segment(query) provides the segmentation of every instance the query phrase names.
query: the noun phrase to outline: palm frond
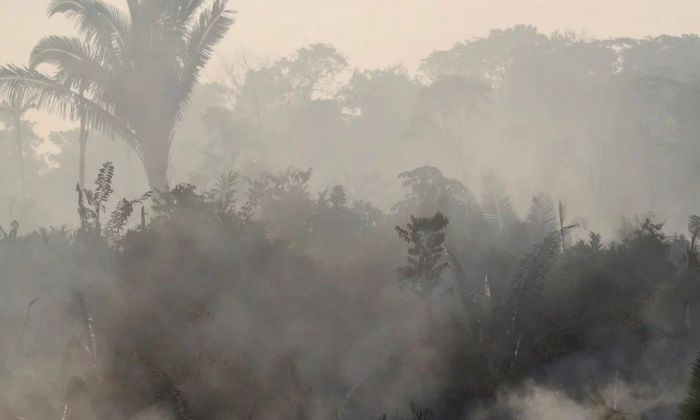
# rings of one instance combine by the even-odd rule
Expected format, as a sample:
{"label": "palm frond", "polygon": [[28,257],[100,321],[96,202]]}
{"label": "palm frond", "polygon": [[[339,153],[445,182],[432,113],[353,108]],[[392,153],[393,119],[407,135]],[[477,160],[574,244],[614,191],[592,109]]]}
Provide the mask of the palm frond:
{"label": "palm frond", "polygon": [[560,239],[559,232],[552,232],[540,243],[534,246],[531,252],[526,255],[519,264],[518,270],[513,278],[513,287],[508,300],[508,309],[512,317],[513,322],[520,323],[520,317],[532,307],[536,304],[539,297],[544,287],[544,281],[546,276],[558,255],[560,247]]}
{"label": "palm frond", "polygon": [[680,406],[679,420],[695,420],[700,419],[700,355],[695,361],[691,375],[691,379],[688,388],[686,396]]}
{"label": "palm frond", "polygon": [[27,111],[36,107],[33,98],[29,97],[22,97],[16,94],[10,94],[4,101],[0,103],[0,117],[5,123],[5,120],[15,120],[19,118],[21,120],[23,116]]}
{"label": "palm frond", "polygon": [[186,25],[190,24],[192,20],[196,15],[196,12],[201,9],[204,5],[206,1],[204,0],[181,0],[180,13],[179,19],[182,25]]}
{"label": "palm frond", "polygon": [[558,218],[556,205],[550,196],[544,193],[541,193],[533,197],[531,206],[527,218],[527,220],[538,233],[545,235],[554,230],[557,229],[557,222]]}
{"label": "palm frond", "polygon": [[482,210],[485,219],[496,226],[500,230],[517,219],[515,211],[510,198],[507,194],[503,185],[492,172],[482,178],[483,185],[482,204]]}
{"label": "palm frond", "polygon": [[234,22],[233,12],[227,9],[228,0],[215,0],[211,6],[199,14],[199,18],[190,31],[186,44],[178,104],[182,107],[186,102],[200,73],[213,54],[213,47],[223,39],[229,29]]}
{"label": "palm frond", "polygon": [[127,5],[130,17],[131,17],[132,21],[135,20],[138,14],[138,6],[140,2],[139,0],[126,0]]}
{"label": "palm frond", "polygon": [[238,173],[233,171],[228,171],[228,172],[221,174],[217,179],[213,188],[206,192],[205,196],[216,206],[217,210],[220,214],[228,214],[234,211],[236,201],[235,194],[236,196],[239,177]]}
{"label": "palm frond", "polygon": [[129,40],[129,32],[130,20],[128,16],[115,7],[101,0],[54,0],[49,4],[48,13],[50,17],[60,13],[75,21],[79,30],[87,42],[100,49],[101,53],[110,55],[115,58],[120,56],[126,51]]}
{"label": "palm frond", "polygon": [[48,36],[39,41],[32,51],[30,57],[30,68],[34,69],[43,64],[53,65],[57,71],[55,79],[69,85],[80,85],[83,90],[87,89],[91,86],[102,89],[109,84],[109,70],[102,65],[89,45],[74,37]]}
{"label": "palm frond", "polygon": [[134,136],[133,131],[122,121],[111,112],[100,104],[83,96],[48,76],[35,70],[12,65],[0,66],[0,97],[16,97],[25,102],[32,101],[36,107],[73,121],[77,121],[84,116],[90,127],[109,135],[121,137],[128,141],[133,142]]}

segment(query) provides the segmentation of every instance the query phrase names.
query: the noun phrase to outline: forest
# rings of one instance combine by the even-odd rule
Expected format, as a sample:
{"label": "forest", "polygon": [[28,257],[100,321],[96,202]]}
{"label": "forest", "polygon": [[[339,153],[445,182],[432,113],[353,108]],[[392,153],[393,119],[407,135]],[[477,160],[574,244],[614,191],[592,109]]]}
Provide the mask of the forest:
{"label": "forest", "polygon": [[[320,420],[633,420],[700,419],[700,146],[700,37],[694,35],[596,39],[568,32],[544,33],[533,26],[517,25],[466,39],[425,57],[416,71],[399,64],[383,68],[355,68],[342,52],[325,42],[300,47],[292,54],[271,59],[246,53],[223,57],[215,52],[241,17],[228,0],[47,0],[47,19],[64,19],[74,24],[73,35],[46,35],[27,54],[28,62],[0,65],[0,419],[17,420]],[[41,133],[42,120],[49,116],[70,122],[72,128]]]}

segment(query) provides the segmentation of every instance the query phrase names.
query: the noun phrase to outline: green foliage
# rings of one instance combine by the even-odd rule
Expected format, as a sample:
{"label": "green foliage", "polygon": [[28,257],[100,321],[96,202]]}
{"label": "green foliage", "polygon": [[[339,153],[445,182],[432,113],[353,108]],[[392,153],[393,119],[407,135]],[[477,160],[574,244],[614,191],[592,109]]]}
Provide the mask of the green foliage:
{"label": "green foliage", "polygon": [[603,247],[602,238],[600,234],[594,232],[590,232],[589,237],[589,242],[588,244],[592,250],[596,252],[601,251]]}
{"label": "green foliage", "polygon": [[483,187],[483,193],[481,198],[482,210],[484,214],[484,218],[495,226],[499,231],[504,229],[504,228],[518,219],[510,198],[507,194],[503,185],[493,172],[482,177]]}
{"label": "green foliage", "polygon": [[220,217],[225,217],[234,213],[235,211],[237,189],[239,178],[238,173],[232,171],[228,171],[217,178],[214,187],[209,191],[205,193],[208,200],[213,203]]}
{"label": "green foliage", "polygon": [[[387,389],[413,388],[417,393],[400,393],[398,398],[417,399],[436,410],[414,409],[408,418],[423,419],[472,415],[472,407],[492,401],[504,387],[517,388],[529,377],[543,378],[550,369],[563,368],[571,379],[564,385],[574,396],[583,386],[582,374],[568,362],[579,357],[608,363],[596,375],[610,381],[610,366],[641,370],[637,377],[625,372],[627,382],[649,384],[648,349],[668,343],[684,350],[699,326],[693,309],[700,297],[694,273],[672,258],[671,247],[690,248],[690,242],[665,235],[661,224],[648,217],[630,223],[621,240],[606,245],[596,232],[562,252],[557,226],[529,250],[525,245],[536,237],[514,244],[517,222],[497,233],[488,217],[468,219],[469,206],[448,206],[457,219],[445,215],[415,216],[394,231],[408,244],[408,259],[398,270],[402,282],[439,309],[442,323],[434,323],[429,341],[415,340],[415,331],[374,341],[376,331],[397,331],[416,320],[416,306],[387,282],[403,252],[391,230],[401,214],[385,214],[367,203],[351,201],[350,191],[339,185],[311,194],[310,171],[294,169],[241,182],[235,172],[224,173],[210,190],[198,191],[193,184],[182,184],[153,197],[152,216],[138,227],[129,225],[130,216],[149,202],[150,194],[117,203],[103,229],[97,229],[113,195],[114,167],[107,162],[99,172],[93,190],[82,192],[82,209],[89,236],[83,230],[47,229],[24,235],[13,233],[12,246],[0,246],[0,258],[8,296],[22,296],[19,306],[7,299],[1,315],[26,312],[25,286],[33,292],[56,288],[77,293],[78,300],[68,302],[66,319],[34,316],[31,323],[56,330],[59,337],[42,356],[49,366],[60,366],[60,387],[10,385],[17,394],[48,395],[62,403],[36,417],[60,418],[64,396],[70,411],[85,406],[129,418],[150,407],[165,409],[176,418],[237,417],[307,419],[318,400],[335,409],[352,384],[339,366],[356,367],[346,359],[378,353],[387,356],[370,369],[370,377],[343,411],[343,418],[368,418],[393,409],[382,399]],[[424,209],[440,207],[446,181],[431,171],[415,184],[415,197]],[[38,361],[30,356],[36,334],[30,327],[11,368],[18,372]],[[483,229],[484,236],[466,239],[451,233]],[[318,340],[282,339],[292,325],[298,337],[324,337]],[[564,232],[573,229],[559,210]],[[0,329],[2,337],[12,337],[14,329]],[[451,299],[453,293],[465,293],[464,299]],[[328,385],[321,392],[313,384]],[[483,289],[488,275],[489,294]]]}
{"label": "green foliage", "polygon": [[[356,72],[336,96],[336,81],[348,63],[332,46],[314,45],[267,65],[246,67],[229,104],[207,112],[205,125],[218,144],[209,151],[202,178],[208,182],[226,166],[262,175],[251,180],[226,171],[208,191],[184,183],[167,189],[165,174],[173,130],[199,74],[233,21],[224,1],[129,1],[123,11],[102,0],[53,0],[48,14],[66,16],[77,23],[79,37],[46,37],[32,51],[29,68],[7,66],[0,69],[0,93],[7,101],[4,111],[17,134],[26,126],[15,118],[34,105],[129,140],[148,169],[152,185],[159,189],[149,221],[145,210],[151,194],[119,202],[103,224],[113,191],[114,165],[103,165],[93,190],[78,188],[81,229],[49,228],[21,235],[16,221],[0,232],[3,287],[1,341],[13,342],[12,316],[23,312],[27,292],[59,296],[72,289],[80,291],[77,317],[85,340],[76,339],[59,317],[43,316],[40,323],[57,334],[35,334],[47,366],[32,366],[31,351],[20,352],[31,372],[54,372],[57,348],[69,342],[71,357],[100,359],[98,382],[83,372],[69,372],[17,391],[21,368],[3,363],[0,394],[24,394],[37,411],[43,401],[41,394],[65,393],[70,405],[88,400],[111,411],[109,417],[130,418],[150,404],[167,404],[178,418],[253,418],[304,418],[346,389],[351,356],[383,366],[378,353],[390,360],[356,402],[358,412],[405,389],[419,389],[446,419],[472,414],[464,411],[496,397],[501,387],[516,387],[529,377],[547,380],[552,371],[565,370],[569,388],[581,385],[574,359],[600,362],[601,377],[622,366],[633,384],[677,383],[674,370],[698,338],[698,216],[689,217],[688,236],[668,236],[652,217],[631,221],[618,241],[607,243],[594,231],[570,247],[570,230],[583,224],[567,218],[565,205],[542,193],[534,197],[527,219],[521,223],[503,185],[492,175],[485,177],[480,206],[461,180],[448,178],[436,167],[424,166],[399,174],[406,196],[387,214],[365,201],[353,201],[360,187],[385,191],[380,173],[347,187],[334,185],[314,195],[310,170],[264,171],[280,165],[278,147],[285,141],[301,163],[327,156],[331,144],[349,162],[361,158],[367,172],[389,171],[424,147],[427,161],[454,158],[463,180],[470,179],[463,160],[474,158],[511,167],[506,153],[486,153],[506,147],[517,162],[533,160],[558,187],[577,184],[578,201],[608,216],[628,208],[629,186],[650,188],[658,203],[667,203],[683,215],[696,195],[697,66],[698,36],[590,40],[560,33],[547,36],[526,25],[491,32],[429,56],[415,80],[402,68]],[[411,215],[408,225],[395,229],[409,245],[408,263],[398,269],[401,278],[425,298],[452,273],[444,298],[462,285],[469,299],[441,304],[450,322],[426,347],[397,337],[375,340],[378,332],[400,330],[415,309],[385,288],[401,253],[390,227]],[[489,148],[471,151],[470,133],[486,134]],[[159,369],[150,377],[142,355],[157,355]],[[60,410],[48,410],[26,418],[60,418]],[[432,372],[442,387],[437,393],[426,391]],[[129,219],[141,207],[141,225],[130,230]],[[581,172],[586,182],[569,184],[568,174]],[[616,186],[618,196],[600,195],[606,184]],[[331,159],[328,172],[338,176],[344,169]],[[594,154],[580,160],[578,141]],[[447,140],[447,153],[434,145],[433,138]],[[412,408],[414,419],[428,418],[426,411]],[[431,373],[419,370],[429,352]],[[275,364],[279,353],[289,353],[291,361]],[[44,312],[59,315],[60,299]],[[630,150],[652,151],[630,160]],[[468,306],[483,304],[476,318]],[[659,370],[656,351],[667,361]],[[97,342],[108,350],[97,355]],[[482,293],[487,277],[490,294]]]}
{"label": "green foliage", "polygon": [[145,207],[147,201],[152,198],[152,192],[147,192],[138,198],[131,200],[123,199],[118,202],[112,212],[103,230],[101,217],[107,210],[107,205],[113,193],[114,165],[110,162],[106,162],[101,167],[94,182],[95,187],[93,190],[80,188],[79,184],[76,188],[78,195],[78,212],[81,223],[81,227],[78,233],[84,237],[89,237],[93,239],[99,239],[103,235],[107,243],[116,247],[121,239],[121,235],[134,211],[135,206]]}
{"label": "green foliage", "polygon": [[19,231],[19,224],[16,220],[10,223],[9,230],[6,230],[0,226],[0,237],[5,243],[10,244],[17,239]]}
{"label": "green foliage", "polygon": [[443,272],[448,268],[449,263],[446,259],[445,236],[445,228],[448,224],[448,220],[442,213],[437,213],[432,217],[417,217],[412,216],[408,224],[404,227],[397,226],[396,230],[400,238],[407,242],[410,246],[408,250],[407,265],[401,266],[398,270],[400,279],[422,297],[428,299],[441,280]]}
{"label": "green foliage", "polygon": [[[214,46],[221,41],[233,22],[232,14],[227,8],[228,0],[213,0],[209,6],[199,1],[144,2],[130,1],[127,13],[101,0],[54,0],[49,7],[49,15],[63,14],[76,23],[79,37],[50,36],[40,41],[32,51],[29,68],[10,65],[0,67],[0,95],[33,101],[38,107],[72,120],[81,120],[86,127],[121,137],[133,145],[144,164],[152,187],[163,189],[167,183],[167,165],[175,122],[179,119],[202,70],[211,57]],[[40,70],[44,64],[56,69],[55,76]]]}
{"label": "green foliage", "polygon": [[112,186],[112,181],[114,174],[114,165],[110,162],[105,162],[99,170],[95,183],[95,190],[81,189],[78,184],[76,188],[78,195],[78,212],[81,222],[81,229],[85,232],[93,231],[99,234],[101,229],[100,217],[106,210],[106,205],[113,191]]}
{"label": "green foliage", "polygon": [[431,166],[424,166],[408,171],[402,172],[398,176],[402,184],[408,191],[403,200],[393,206],[390,210],[406,214],[412,213],[426,216],[437,211],[446,212],[454,208],[456,210],[467,205],[469,198],[467,189],[459,180],[446,178],[439,169]]}
{"label": "green foliage", "polygon": [[145,202],[151,198],[151,192],[147,192],[137,199],[131,200],[123,199],[117,203],[116,207],[112,212],[109,220],[105,228],[105,236],[109,242],[114,243],[119,239],[121,233],[127,225],[129,219],[133,213],[135,206],[140,205],[142,209],[145,209]]}
{"label": "green foliage", "polygon": [[541,193],[533,197],[531,206],[528,213],[527,220],[537,235],[543,237],[557,228],[557,221],[558,219],[556,206],[552,198],[547,194]]}
{"label": "green foliage", "polygon": [[[512,281],[512,289],[507,306],[513,321],[513,329],[518,330],[523,323],[532,323],[532,311],[537,308],[543,291],[545,278],[559,254],[560,246],[559,232],[548,234],[541,244],[534,245],[531,252],[524,256],[519,265],[517,271]],[[521,331],[511,331],[516,337]]]}
{"label": "green foliage", "polygon": [[690,382],[686,395],[680,407],[680,411],[679,420],[695,420],[700,419],[700,358],[696,359],[696,360],[692,370]]}

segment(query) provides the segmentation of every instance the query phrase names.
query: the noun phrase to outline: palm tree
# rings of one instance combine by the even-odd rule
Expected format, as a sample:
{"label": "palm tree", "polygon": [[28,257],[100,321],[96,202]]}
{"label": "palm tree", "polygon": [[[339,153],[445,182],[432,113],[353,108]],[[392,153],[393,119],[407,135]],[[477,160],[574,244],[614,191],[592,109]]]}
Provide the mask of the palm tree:
{"label": "palm tree", "polygon": [[20,190],[23,198],[26,199],[26,184],[24,170],[24,155],[23,150],[24,146],[23,135],[24,114],[30,109],[34,107],[33,104],[24,98],[12,94],[8,99],[0,104],[0,118],[4,123],[7,128],[13,132],[17,153],[17,158],[19,170]]}
{"label": "palm tree", "polygon": [[[130,142],[142,162],[152,188],[161,191],[167,189],[168,160],[175,126],[202,70],[211,57],[214,47],[224,36],[233,23],[232,12],[227,9],[228,0],[214,0],[208,5],[208,0],[127,0],[124,11],[103,0],[53,0],[48,9],[49,17],[61,13],[76,22],[80,37],[49,36],[40,41],[31,53],[30,67],[0,66],[0,95],[6,96],[11,94],[36,97],[38,106],[73,120],[81,120],[81,137],[86,141],[88,129],[100,130],[109,135],[117,135]],[[53,66],[56,73],[49,75],[37,70],[44,63]]]}
{"label": "palm tree", "polygon": [[[90,87],[90,77],[94,72],[79,64],[76,60],[75,50],[82,47],[87,51],[85,47],[80,45],[80,40],[74,38],[67,42],[70,39],[50,36],[43,39],[36,45],[30,56],[30,68],[34,70],[42,64],[54,64],[57,70],[54,79],[58,82],[63,84],[69,89],[76,89],[79,97],[83,98]],[[79,122],[79,173],[78,184],[81,189],[85,189],[85,171],[87,142],[89,134],[88,120],[85,110],[81,108],[78,110]],[[49,16],[53,16],[59,9],[55,8],[58,2],[53,2],[49,8]],[[69,65],[66,60],[72,60]],[[62,40],[65,45],[61,46]]]}

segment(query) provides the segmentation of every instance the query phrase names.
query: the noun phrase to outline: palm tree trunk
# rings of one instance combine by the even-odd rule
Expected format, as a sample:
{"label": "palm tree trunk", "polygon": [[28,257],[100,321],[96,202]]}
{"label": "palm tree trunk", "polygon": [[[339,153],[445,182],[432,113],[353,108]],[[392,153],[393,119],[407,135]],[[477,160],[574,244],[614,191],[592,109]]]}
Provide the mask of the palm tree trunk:
{"label": "palm tree trunk", "polygon": [[15,138],[17,147],[20,182],[20,188],[23,199],[26,200],[26,187],[24,171],[24,162],[22,146],[21,118],[17,117],[14,122],[15,126]]}
{"label": "palm tree trunk", "polygon": [[168,180],[168,171],[170,144],[169,137],[164,140],[151,141],[147,144],[143,144],[141,148],[141,158],[148,180],[151,190],[157,192],[165,192],[169,191]]}
{"label": "palm tree trunk", "polygon": [[89,133],[87,129],[86,122],[85,118],[81,118],[80,125],[80,133],[79,144],[80,148],[79,155],[79,178],[78,183],[81,189],[85,189],[86,155],[86,151],[88,136]]}
{"label": "palm tree trunk", "polygon": [[[155,193],[169,192],[168,173],[169,157],[176,119],[174,115],[165,115],[161,112],[153,112],[143,116],[143,119],[136,124],[134,129],[135,137],[135,149],[143,165],[148,181],[150,189]],[[154,102],[154,106],[159,105]]]}

